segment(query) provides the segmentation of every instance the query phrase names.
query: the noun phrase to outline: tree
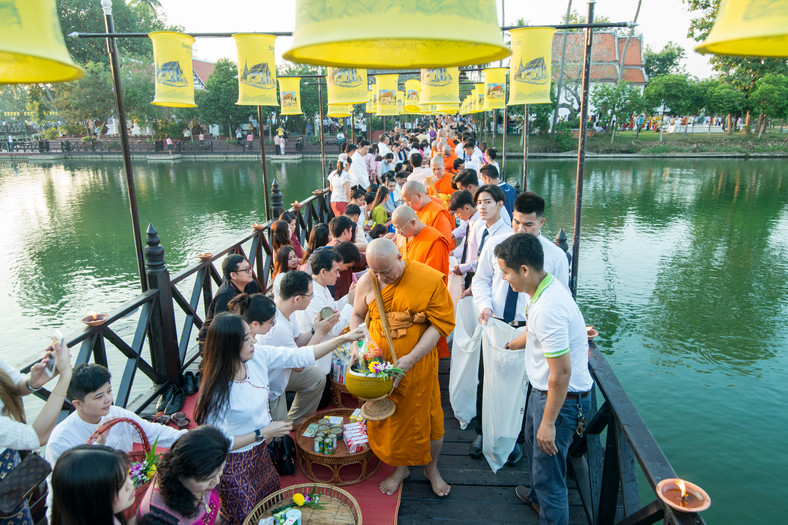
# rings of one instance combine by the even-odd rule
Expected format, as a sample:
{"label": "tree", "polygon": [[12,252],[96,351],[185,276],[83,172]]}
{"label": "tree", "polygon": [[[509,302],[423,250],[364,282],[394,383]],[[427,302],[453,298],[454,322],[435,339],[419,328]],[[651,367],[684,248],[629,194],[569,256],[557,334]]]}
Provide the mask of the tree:
{"label": "tree", "polygon": [[61,84],[55,94],[55,102],[65,119],[70,122],[84,124],[86,132],[90,129],[90,125],[97,121],[96,126],[101,130],[115,109],[115,105],[111,82],[111,76],[108,66],[100,63],[89,62],[84,65],[87,74],[82,78],[75,81]]}
{"label": "tree", "polygon": [[649,78],[660,75],[677,74],[685,73],[681,62],[686,56],[686,51],[676,43],[670,41],[659,51],[655,51],[648,45],[644,57],[644,68]]}
{"label": "tree", "polygon": [[[732,116],[732,119],[743,114],[747,104],[747,100],[743,92],[730,85],[719,83],[708,90],[708,102],[709,110],[715,114]],[[729,132],[732,136],[735,126],[729,125]]]}
{"label": "tree", "polygon": [[[639,88],[627,82],[622,82],[615,84],[603,84],[595,89],[591,94],[591,105],[596,108],[597,112],[601,115],[611,120],[615,117],[618,124],[630,121],[634,115],[637,115],[645,109],[645,104]],[[613,142],[615,136],[616,126],[612,126],[611,143]]]}
{"label": "tree", "polygon": [[755,88],[751,93],[749,99],[752,106],[757,110],[759,114],[764,114],[770,117],[781,119],[788,118],[788,76],[784,75],[767,74],[756,82]]}
{"label": "tree", "polygon": [[196,113],[202,121],[220,125],[221,131],[228,130],[230,136],[240,123],[247,123],[249,116],[256,114],[256,107],[236,105],[239,93],[236,64],[228,59],[220,59],[216,64],[213,72],[206,82],[206,89],[197,92],[197,101],[198,109]]}
{"label": "tree", "polygon": [[[731,85],[747,93],[753,89],[757,80],[769,73],[788,75],[788,60],[783,58],[745,57],[723,56],[713,56],[709,58],[714,70],[724,73]],[[720,4],[720,0],[685,0],[690,12],[695,12],[700,16],[691,19],[688,36],[699,42],[706,39],[716,19]],[[772,2],[760,2],[761,6],[754,5],[748,6],[748,13],[754,13],[753,9],[772,8]],[[758,13],[757,16],[768,16],[768,13]]]}
{"label": "tree", "polygon": [[685,75],[670,74],[653,77],[649,82],[644,91],[644,97],[648,108],[654,110],[664,105],[669,112],[675,115],[686,115],[691,113],[697,108],[698,96],[696,86],[688,81]]}
{"label": "tree", "polygon": [[531,128],[528,130],[532,133],[536,132],[542,134],[547,133],[549,130],[553,113],[556,107],[556,82],[551,82],[551,86],[550,93],[551,103],[547,104],[535,104],[529,105],[529,114],[532,120],[530,124]]}

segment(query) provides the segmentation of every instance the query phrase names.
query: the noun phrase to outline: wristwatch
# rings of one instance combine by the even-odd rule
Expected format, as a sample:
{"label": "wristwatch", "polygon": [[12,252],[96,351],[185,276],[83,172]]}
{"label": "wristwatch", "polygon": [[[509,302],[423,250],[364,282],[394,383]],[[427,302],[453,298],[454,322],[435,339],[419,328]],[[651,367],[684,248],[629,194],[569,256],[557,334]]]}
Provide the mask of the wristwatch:
{"label": "wristwatch", "polygon": [[256,429],[254,432],[255,436],[255,442],[260,442],[264,441],[265,437],[263,436],[261,431],[260,429]]}

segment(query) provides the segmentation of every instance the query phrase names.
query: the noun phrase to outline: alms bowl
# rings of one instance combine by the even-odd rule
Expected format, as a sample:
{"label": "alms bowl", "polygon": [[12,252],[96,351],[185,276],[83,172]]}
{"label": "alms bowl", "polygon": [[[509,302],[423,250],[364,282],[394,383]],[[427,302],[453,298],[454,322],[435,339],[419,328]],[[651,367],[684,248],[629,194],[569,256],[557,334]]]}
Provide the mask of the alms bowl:
{"label": "alms bowl", "polygon": [[345,380],[345,386],[350,393],[362,399],[371,400],[385,396],[392,391],[394,379],[390,377],[388,378],[383,378],[372,376],[365,376],[351,369],[348,369]]}

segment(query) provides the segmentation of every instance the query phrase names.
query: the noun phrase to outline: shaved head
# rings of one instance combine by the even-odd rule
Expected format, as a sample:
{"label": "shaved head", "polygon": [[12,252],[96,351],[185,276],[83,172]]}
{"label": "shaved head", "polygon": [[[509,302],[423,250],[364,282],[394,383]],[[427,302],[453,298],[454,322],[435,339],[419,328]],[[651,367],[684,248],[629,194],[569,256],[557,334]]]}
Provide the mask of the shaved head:
{"label": "shaved head", "polygon": [[404,204],[416,211],[420,210],[431,201],[427,194],[427,192],[423,184],[417,181],[409,181],[402,187],[401,196]]}
{"label": "shaved head", "polygon": [[399,250],[394,242],[385,238],[379,238],[371,241],[367,246],[366,255],[367,259],[390,258],[397,258],[400,254]]}
{"label": "shaved head", "polygon": [[379,281],[382,286],[386,286],[395,282],[400,278],[405,268],[405,264],[399,251],[395,243],[389,239],[379,238],[370,242],[366,250],[366,256],[370,271]]}
{"label": "shaved head", "polygon": [[432,157],[430,164],[431,167],[444,167],[445,165],[444,159],[440,157],[436,155],[436,156]]}
{"label": "shaved head", "polygon": [[392,215],[392,220],[396,227],[414,219],[418,219],[415,210],[407,206],[398,206],[394,211]]}
{"label": "shaved head", "polygon": [[450,156],[452,151],[452,148],[448,145],[444,145],[443,148],[443,154],[447,156]]}
{"label": "shaved head", "polygon": [[426,195],[427,193],[425,186],[421,183],[417,181],[408,181],[402,188],[402,195],[414,196],[419,195]]}

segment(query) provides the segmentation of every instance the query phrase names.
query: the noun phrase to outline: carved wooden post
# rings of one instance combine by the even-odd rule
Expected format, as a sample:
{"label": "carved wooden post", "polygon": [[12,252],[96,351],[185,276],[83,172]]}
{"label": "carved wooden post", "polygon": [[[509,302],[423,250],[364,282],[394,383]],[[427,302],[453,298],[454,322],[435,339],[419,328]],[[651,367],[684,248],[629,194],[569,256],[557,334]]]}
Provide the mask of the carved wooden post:
{"label": "carved wooden post", "polygon": [[283,204],[283,197],[279,188],[278,182],[274,179],[272,186],[271,195],[271,199],[272,215],[271,219],[275,219],[279,217],[284,211]]}
{"label": "carved wooden post", "polygon": [[[563,228],[561,228],[555,238],[554,243],[560,248],[564,251],[567,257],[570,268],[571,268],[571,264],[572,256],[571,252],[569,251],[569,247],[567,241],[567,236]],[[570,270],[570,280],[572,278]]]}
{"label": "carved wooden post", "polygon": [[514,188],[515,189],[517,194],[519,195],[520,194],[522,190],[519,178],[515,183]]}
{"label": "carved wooden post", "polygon": [[169,381],[179,385],[181,381],[180,370],[180,361],[169,272],[166,266],[164,256],[164,249],[161,245],[157,230],[150,224],[146,232],[146,245],[144,252],[146,263],[146,271],[149,288],[159,290],[158,298],[154,301],[149,330],[149,341],[151,352],[152,365],[158,376],[158,381],[162,383]]}

